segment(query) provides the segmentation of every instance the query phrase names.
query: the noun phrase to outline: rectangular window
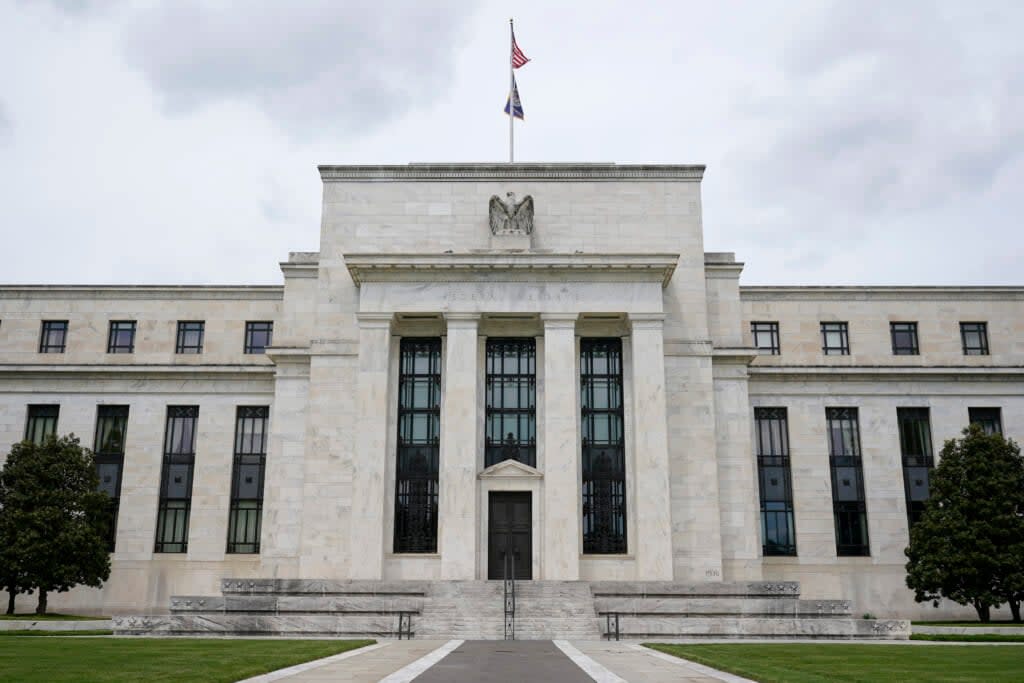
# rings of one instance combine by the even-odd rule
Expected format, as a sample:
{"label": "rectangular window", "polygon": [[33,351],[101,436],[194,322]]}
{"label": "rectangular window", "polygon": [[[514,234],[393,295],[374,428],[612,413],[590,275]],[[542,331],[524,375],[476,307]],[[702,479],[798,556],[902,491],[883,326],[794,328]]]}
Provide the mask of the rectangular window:
{"label": "rectangular window", "polygon": [[753,344],[761,354],[780,355],[780,349],[779,322],[760,322],[756,321],[751,323],[751,328]]}
{"label": "rectangular window", "polygon": [[260,354],[265,353],[265,349],[272,345],[273,322],[258,322],[250,321],[246,323],[245,332],[244,353],[249,354]]}
{"label": "rectangular window", "polygon": [[930,470],[934,465],[928,408],[898,408],[897,412],[904,478],[908,522],[910,526],[917,522],[924,510],[925,504],[929,496],[929,482]]}
{"label": "rectangular window", "polygon": [[850,355],[850,350],[848,328],[848,322],[821,322],[822,344],[822,348],[824,355]]}
{"label": "rectangular window", "polygon": [[56,436],[59,413],[59,405],[28,405],[25,435],[24,439],[40,446],[49,436]]}
{"label": "rectangular window", "polygon": [[893,355],[919,355],[917,322],[891,322],[890,324],[892,347]]}
{"label": "rectangular window", "polygon": [[837,552],[838,556],[865,556],[870,555],[859,431],[858,408],[826,408]]}
{"label": "rectangular window", "polygon": [[972,424],[976,423],[980,425],[983,431],[987,434],[1002,434],[1001,417],[1001,409],[998,407],[968,407],[969,421]]}
{"label": "rectangular window", "polygon": [[622,354],[622,344],[619,338],[580,339],[582,478],[582,518],[583,550],[584,554],[621,554],[627,552]]}
{"label": "rectangular window", "polygon": [[39,349],[39,353],[64,353],[66,349],[66,345],[68,326],[68,320],[48,320],[42,322]]}
{"label": "rectangular window", "polygon": [[790,459],[789,453],[787,408],[755,407],[758,473],[761,508],[761,533],[763,541],[763,555],[768,556],[796,556],[796,541]]}
{"label": "rectangular window", "polygon": [[986,322],[961,322],[960,325],[963,353],[965,355],[989,355],[989,349]]}
{"label": "rectangular window", "polygon": [[199,406],[168,406],[155,545],[155,553],[183,553],[187,551],[188,530],[195,460],[195,439],[199,410]]}
{"label": "rectangular window", "polygon": [[486,347],[485,394],[486,398],[485,457],[485,467],[509,459],[516,460],[532,467],[536,465],[536,421],[535,412],[536,364],[535,340],[531,338],[514,338],[510,339],[487,339]]}
{"label": "rectangular window", "polygon": [[106,531],[109,550],[113,552],[115,548],[116,531],[125,452],[125,443],[129,406],[121,405],[102,405],[97,407],[97,419],[94,443],[94,453],[99,483],[99,490],[107,493],[110,498]]}
{"label": "rectangular window", "polygon": [[176,349],[176,354],[201,354],[203,349],[204,331],[205,324],[204,321],[178,321],[177,326]]}
{"label": "rectangular window", "polygon": [[136,327],[136,321],[111,321],[109,331],[107,353],[115,354],[124,353],[129,354],[134,352],[134,346]]}
{"label": "rectangular window", "polygon": [[261,518],[264,488],[267,434],[269,407],[238,406],[236,413],[236,424],[227,545],[227,553],[260,553]]}
{"label": "rectangular window", "polygon": [[400,348],[398,402],[398,426],[394,541],[394,553],[437,553],[441,376],[441,340],[437,338],[402,338]]}

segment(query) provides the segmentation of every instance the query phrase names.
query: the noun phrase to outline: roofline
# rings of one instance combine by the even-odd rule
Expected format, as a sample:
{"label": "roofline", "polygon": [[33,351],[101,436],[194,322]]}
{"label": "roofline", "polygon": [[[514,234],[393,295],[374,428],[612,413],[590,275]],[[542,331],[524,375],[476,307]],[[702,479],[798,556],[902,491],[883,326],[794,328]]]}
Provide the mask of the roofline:
{"label": "roofline", "polygon": [[400,182],[421,181],[435,182],[528,180],[564,182],[611,181],[673,181],[700,182],[706,167],[702,165],[585,163],[424,163],[399,165],[319,165],[318,169],[324,182],[346,181],[351,182],[386,181]]}
{"label": "roofline", "polygon": [[749,300],[770,300],[774,298],[805,299],[820,300],[842,298],[893,298],[926,299],[949,298],[1002,298],[1013,299],[1024,298],[1024,286],[995,286],[979,285],[955,286],[951,285],[933,286],[903,286],[889,285],[867,286],[844,286],[740,286],[740,296]]}
{"label": "roofline", "polygon": [[52,285],[48,284],[38,285],[0,284],[0,299],[31,298],[51,299],[57,298],[83,299],[92,297],[140,299],[146,298],[189,299],[215,299],[282,300],[284,289],[283,285]]}

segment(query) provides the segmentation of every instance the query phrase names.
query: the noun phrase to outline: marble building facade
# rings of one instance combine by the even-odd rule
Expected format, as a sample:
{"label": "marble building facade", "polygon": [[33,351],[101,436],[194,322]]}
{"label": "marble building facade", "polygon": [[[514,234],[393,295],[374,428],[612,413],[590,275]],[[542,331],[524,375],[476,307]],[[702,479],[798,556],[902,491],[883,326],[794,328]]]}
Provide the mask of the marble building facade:
{"label": "marble building facade", "polygon": [[927,490],[927,473],[943,444],[974,419],[1015,438],[1024,431],[1024,287],[740,287],[742,264],[730,253],[705,253],[701,212],[702,166],[625,166],[604,164],[324,166],[320,251],[294,253],[282,264],[283,286],[0,286],[0,454],[28,435],[73,432],[98,453],[104,485],[117,499],[111,578],[101,590],[77,589],[50,599],[55,609],[117,613],[165,611],[169,596],[216,593],[222,577],[455,580],[496,578],[514,555],[521,579],[697,582],[796,579],[806,597],[842,597],[864,612],[903,618],[962,612],[916,605],[902,582],[909,523]]}

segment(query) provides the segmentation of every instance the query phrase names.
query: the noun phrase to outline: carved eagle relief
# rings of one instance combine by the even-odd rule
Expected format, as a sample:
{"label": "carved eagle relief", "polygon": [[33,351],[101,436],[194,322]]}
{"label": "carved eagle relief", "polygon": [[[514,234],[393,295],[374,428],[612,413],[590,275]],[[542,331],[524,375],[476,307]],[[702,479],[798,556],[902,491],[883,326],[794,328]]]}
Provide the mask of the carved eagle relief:
{"label": "carved eagle relief", "polygon": [[528,195],[521,201],[516,204],[514,192],[507,193],[508,201],[504,201],[496,195],[492,196],[489,203],[489,214],[490,226],[492,234],[532,234],[534,211],[534,202],[532,196]]}

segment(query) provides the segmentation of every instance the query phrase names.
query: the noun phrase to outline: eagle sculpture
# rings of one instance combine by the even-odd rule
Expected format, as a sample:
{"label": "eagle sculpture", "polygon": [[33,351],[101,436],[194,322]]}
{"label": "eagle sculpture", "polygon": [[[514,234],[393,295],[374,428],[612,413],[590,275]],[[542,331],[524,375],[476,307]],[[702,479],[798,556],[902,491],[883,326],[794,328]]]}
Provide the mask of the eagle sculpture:
{"label": "eagle sculpture", "polygon": [[520,202],[516,204],[514,192],[507,193],[508,201],[504,201],[496,195],[492,196],[489,203],[489,217],[492,234],[532,234],[534,210],[534,204],[532,196],[528,195]]}

